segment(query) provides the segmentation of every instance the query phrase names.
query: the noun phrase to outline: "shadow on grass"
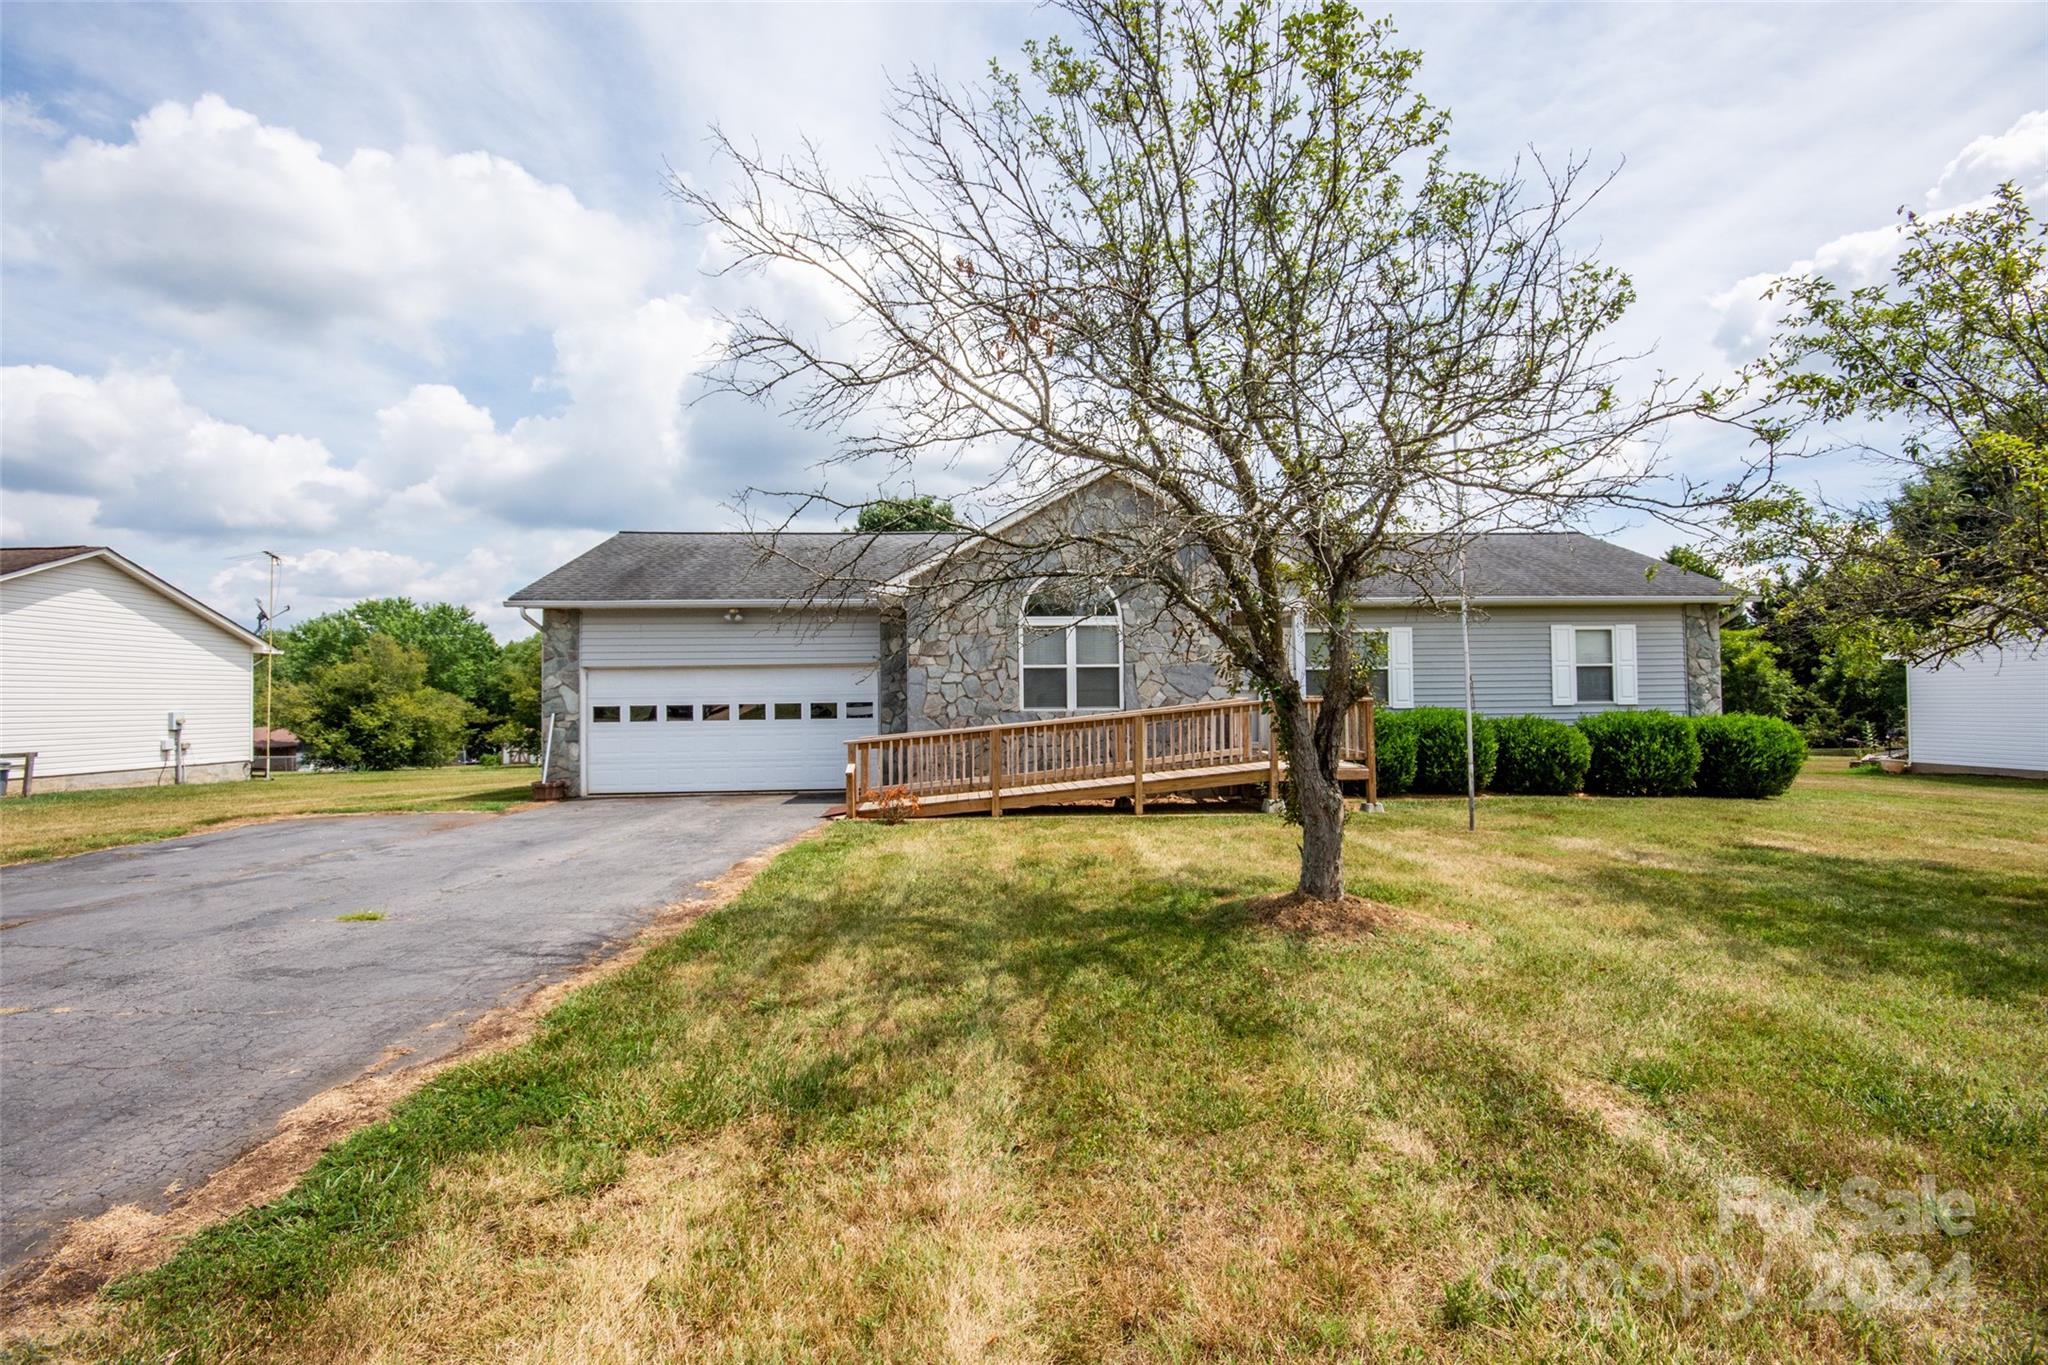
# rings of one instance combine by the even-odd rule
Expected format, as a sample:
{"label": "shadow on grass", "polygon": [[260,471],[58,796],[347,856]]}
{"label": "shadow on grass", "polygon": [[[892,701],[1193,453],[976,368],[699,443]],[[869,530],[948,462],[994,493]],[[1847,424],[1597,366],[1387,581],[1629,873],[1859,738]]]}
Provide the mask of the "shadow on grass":
{"label": "shadow on grass", "polygon": [[1909,979],[1913,989],[1932,982],[1955,994],[2008,1003],[2048,993],[2048,878],[2018,870],[1988,871],[1940,862],[1841,857],[1755,844],[1740,844],[1710,854],[1706,864],[1670,869],[1608,862],[1590,880],[1611,900],[1642,905],[1666,921],[1714,925],[1736,945],[1790,949],[1816,969],[1846,977],[1881,973]]}

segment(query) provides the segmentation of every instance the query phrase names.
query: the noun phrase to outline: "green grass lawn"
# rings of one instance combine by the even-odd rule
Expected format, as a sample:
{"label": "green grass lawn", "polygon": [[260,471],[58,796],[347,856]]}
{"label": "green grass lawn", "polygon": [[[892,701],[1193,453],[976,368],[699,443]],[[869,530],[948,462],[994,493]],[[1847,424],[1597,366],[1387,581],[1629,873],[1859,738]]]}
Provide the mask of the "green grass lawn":
{"label": "green grass lawn", "polygon": [[501,810],[527,799],[536,768],[477,766],[372,773],[297,773],[276,775],[273,780],[39,793],[28,798],[0,800],[0,864],[41,860],[104,848],[184,835],[209,826],[290,815],[393,811]]}
{"label": "green grass lawn", "polygon": [[[1392,926],[1366,936],[1302,938],[1251,921],[1246,900],[1290,885],[1296,834],[1263,815],[1057,816],[838,827],[782,856],[734,905],[554,1012],[533,1044],[449,1071],[381,1125],[343,1142],[286,1198],[203,1234],[160,1270],[113,1286],[111,1316],[71,1348],[92,1356],[320,1360],[1275,1359],[2018,1359],[2041,1349],[2048,1266],[2048,789],[2014,783],[1847,775],[1827,762],[1779,801],[1494,799],[1468,836],[1461,802],[1406,801],[1350,827],[1350,889],[1397,908]],[[1773,1193],[1911,1188],[1922,1175],[1975,1201],[1966,1235],[1856,1228],[1835,1198],[1808,1219],[1761,1215]],[[1971,1291],[1905,1298],[1917,1279]],[[1717,1220],[1724,1187],[1748,1201]]]}

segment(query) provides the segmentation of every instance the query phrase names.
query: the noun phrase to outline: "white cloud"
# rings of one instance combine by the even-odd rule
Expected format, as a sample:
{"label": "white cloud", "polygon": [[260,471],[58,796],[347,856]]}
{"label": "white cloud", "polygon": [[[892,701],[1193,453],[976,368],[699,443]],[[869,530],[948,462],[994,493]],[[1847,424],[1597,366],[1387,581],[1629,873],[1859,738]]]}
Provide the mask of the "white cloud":
{"label": "white cloud", "polygon": [[513,161],[481,151],[447,155],[428,147],[355,151],[344,160],[328,159],[318,144],[208,94],[190,105],[162,102],[134,122],[132,140],[118,144],[79,138],[42,166],[35,213],[44,254],[139,287],[182,324],[231,330],[253,322],[305,333],[354,322],[406,347],[431,352],[434,330],[454,320],[474,328],[551,328],[619,311],[641,298],[663,247],[653,231],[584,206],[568,188],[542,183]]}
{"label": "white cloud", "polygon": [[46,139],[61,136],[62,130],[59,125],[42,114],[38,103],[23,92],[13,92],[0,101],[0,127],[20,130]]}
{"label": "white cloud", "polygon": [[[503,637],[529,633],[515,610],[502,606],[506,595],[555,563],[588,546],[586,537],[544,537],[517,556],[494,546],[475,546],[453,562],[438,564],[411,554],[364,546],[321,547],[285,555],[279,567],[278,594],[282,627],[370,598],[405,596],[421,602],[450,602],[466,606]],[[260,558],[246,559],[215,573],[209,583],[209,600],[222,603],[248,603],[262,598],[268,589],[268,564]]]}
{"label": "white cloud", "polygon": [[1980,136],[1971,141],[1944,169],[1936,185],[1924,197],[1931,208],[1979,197],[2006,180],[2019,180],[2028,191],[2040,191],[2048,174],[2048,110],[2036,110],[2024,114],[2002,134]]}
{"label": "white cloud", "polygon": [[212,417],[188,403],[167,375],[116,370],[99,379],[44,365],[23,365],[0,370],[0,451],[4,453],[10,504],[25,492],[92,502],[92,524],[175,536],[258,531],[323,531],[365,511],[377,498],[374,487],[359,473],[338,467],[323,442],[298,435],[269,436]]}
{"label": "white cloud", "polygon": [[720,328],[678,296],[649,300],[624,315],[583,322],[555,332],[556,366],[542,387],[561,393],[565,402],[558,412],[522,418],[501,429],[490,413],[447,384],[423,384],[377,414],[378,448],[360,467],[389,485],[417,492],[423,486],[444,505],[477,509],[523,525],[605,525],[661,519],[691,504],[715,503],[744,481],[744,472],[697,468],[689,457],[684,396],[718,340]]}
{"label": "white cloud", "polygon": [[[1719,319],[1714,338],[1724,355],[1739,362],[1759,355],[1777,330],[1784,311],[1779,303],[1762,297],[1774,281],[1788,277],[1823,276],[1848,289],[1884,280],[1906,241],[1902,221],[1840,235],[1820,245],[1810,257],[1789,263],[1783,270],[1749,275],[1709,298]],[[1937,183],[1924,197],[1939,215],[1952,214],[1980,205],[2000,183],[2016,179],[2031,199],[2048,194],[2048,110],[2025,113],[2005,133],[1974,138],[1947,164]]]}

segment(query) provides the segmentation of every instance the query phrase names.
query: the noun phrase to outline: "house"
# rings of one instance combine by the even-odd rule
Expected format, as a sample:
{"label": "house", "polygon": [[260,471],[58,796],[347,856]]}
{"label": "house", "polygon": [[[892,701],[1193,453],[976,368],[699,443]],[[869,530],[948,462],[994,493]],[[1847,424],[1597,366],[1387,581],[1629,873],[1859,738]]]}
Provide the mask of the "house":
{"label": "house", "polygon": [[1968,773],[2048,779],[2048,639],[1985,648],[1941,664],[1913,664],[1907,670],[1907,716],[1908,756],[1913,772]]}
{"label": "house", "polygon": [[0,548],[0,753],[34,753],[36,790],[245,779],[250,770],[253,660],[268,648],[257,636],[106,546],[73,546]]}
{"label": "house", "polygon": [[[1211,637],[1166,607],[1157,589],[1142,581],[1091,586],[1067,559],[1073,526],[1144,526],[1144,493],[1118,480],[1094,479],[1037,503],[979,535],[804,533],[621,532],[509,598],[543,634],[543,710],[556,718],[549,775],[578,794],[838,788],[848,741],[865,736],[1213,700],[1242,694]],[[1486,714],[1542,714],[1565,719],[1618,706],[1703,714],[1720,710],[1719,617],[1736,595],[1724,585],[1579,533],[1488,535],[1471,548],[1468,565],[1477,707]],[[1386,657],[1374,689],[1390,708],[1464,704],[1460,623],[1406,581],[1368,584],[1357,617]],[[1323,637],[1297,620],[1294,651],[1305,686],[1317,689]],[[1026,570],[1015,557],[1038,526],[1048,550]],[[984,570],[1002,546],[1002,571]]]}
{"label": "house", "polygon": [[253,740],[252,771],[258,773],[269,772],[273,773],[294,772],[298,770],[300,761],[301,739],[289,729],[254,726],[252,730]]}

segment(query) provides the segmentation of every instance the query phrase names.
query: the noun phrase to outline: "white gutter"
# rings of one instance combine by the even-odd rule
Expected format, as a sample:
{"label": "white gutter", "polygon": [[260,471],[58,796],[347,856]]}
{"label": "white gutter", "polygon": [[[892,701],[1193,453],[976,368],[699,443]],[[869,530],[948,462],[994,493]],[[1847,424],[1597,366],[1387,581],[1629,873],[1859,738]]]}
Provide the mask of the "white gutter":
{"label": "white gutter", "polygon": [[[1711,596],[1577,595],[1492,596],[1474,594],[1468,599],[1472,604],[1505,606],[1650,605],[1729,605],[1743,600],[1740,595]],[[1411,597],[1370,597],[1354,599],[1354,605],[1381,607],[1428,607],[1427,598]]]}
{"label": "white gutter", "polygon": [[511,599],[502,605],[519,609],[559,609],[730,608],[777,609],[875,608],[875,599],[862,597],[833,599],[706,599],[702,598],[682,599],[529,600]]}

